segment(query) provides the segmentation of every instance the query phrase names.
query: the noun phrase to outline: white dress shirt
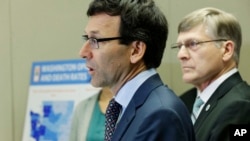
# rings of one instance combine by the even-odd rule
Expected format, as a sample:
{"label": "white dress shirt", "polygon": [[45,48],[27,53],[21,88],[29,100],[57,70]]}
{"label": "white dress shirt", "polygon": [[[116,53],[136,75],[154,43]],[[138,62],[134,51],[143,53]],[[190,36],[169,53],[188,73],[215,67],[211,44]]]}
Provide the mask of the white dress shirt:
{"label": "white dress shirt", "polygon": [[204,103],[200,108],[197,115],[197,118],[204,106],[215,91],[225,80],[237,72],[238,72],[237,68],[235,68],[231,70],[221,76],[216,80],[212,82],[209,86],[204,89],[203,92],[200,92],[197,88],[197,96],[198,96],[202,99]]}

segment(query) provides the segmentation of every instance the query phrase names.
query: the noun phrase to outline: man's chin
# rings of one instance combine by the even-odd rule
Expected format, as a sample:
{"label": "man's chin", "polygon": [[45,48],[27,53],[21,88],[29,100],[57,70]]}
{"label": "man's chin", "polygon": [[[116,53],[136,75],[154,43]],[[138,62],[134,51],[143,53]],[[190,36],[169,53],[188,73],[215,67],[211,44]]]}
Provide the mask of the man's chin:
{"label": "man's chin", "polygon": [[189,77],[185,76],[187,77],[183,76],[183,78],[182,78],[185,83],[192,84],[193,83],[193,79],[190,77]]}

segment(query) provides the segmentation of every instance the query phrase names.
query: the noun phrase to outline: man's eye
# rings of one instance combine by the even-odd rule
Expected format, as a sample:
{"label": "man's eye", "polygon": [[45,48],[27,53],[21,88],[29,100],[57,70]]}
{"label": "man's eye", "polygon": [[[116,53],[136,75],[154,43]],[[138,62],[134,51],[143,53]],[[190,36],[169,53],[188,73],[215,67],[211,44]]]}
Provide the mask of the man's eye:
{"label": "man's eye", "polygon": [[193,48],[197,46],[197,42],[195,41],[189,41],[191,42],[187,42],[185,46],[191,48]]}

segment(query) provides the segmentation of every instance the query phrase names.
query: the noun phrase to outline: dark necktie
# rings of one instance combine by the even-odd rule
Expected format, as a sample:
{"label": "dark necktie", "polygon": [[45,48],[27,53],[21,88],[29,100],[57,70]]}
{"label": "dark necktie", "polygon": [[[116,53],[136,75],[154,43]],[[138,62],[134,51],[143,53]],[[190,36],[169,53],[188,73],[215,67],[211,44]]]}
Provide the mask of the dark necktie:
{"label": "dark necktie", "polygon": [[106,111],[105,118],[106,116],[105,127],[105,141],[110,141],[114,132],[116,125],[117,120],[120,113],[120,111],[121,105],[114,100],[114,97],[109,103],[109,104]]}

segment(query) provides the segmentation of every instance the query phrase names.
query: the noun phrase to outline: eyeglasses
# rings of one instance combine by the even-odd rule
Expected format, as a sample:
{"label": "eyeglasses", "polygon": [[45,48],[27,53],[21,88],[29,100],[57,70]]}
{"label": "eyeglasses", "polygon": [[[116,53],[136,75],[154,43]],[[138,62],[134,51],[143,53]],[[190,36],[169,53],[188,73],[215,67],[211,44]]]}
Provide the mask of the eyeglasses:
{"label": "eyeglasses", "polygon": [[99,39],[92,37],[88,37],[88,35],[82,35],[82,37],[85,42],[89,41],[91,47],[95,49],[98,49],[99,47],[98,41],[99,42],[101,42],[113,40],[123,39],[123,37],[117,37],[103,38],[99,38]]}
{"label": "eyeglasses", "polygon": [[182,44],[183,43],[176,43],[171,46],[172,49],[181,49],[182,46],[184,46],[189,49],[194,50],[196,50],[198,45],[203,43],[214,42],[227,41],[227,39],[217,39],[215,40],[202,41],[192,40],[186,41],[186,42]]}

